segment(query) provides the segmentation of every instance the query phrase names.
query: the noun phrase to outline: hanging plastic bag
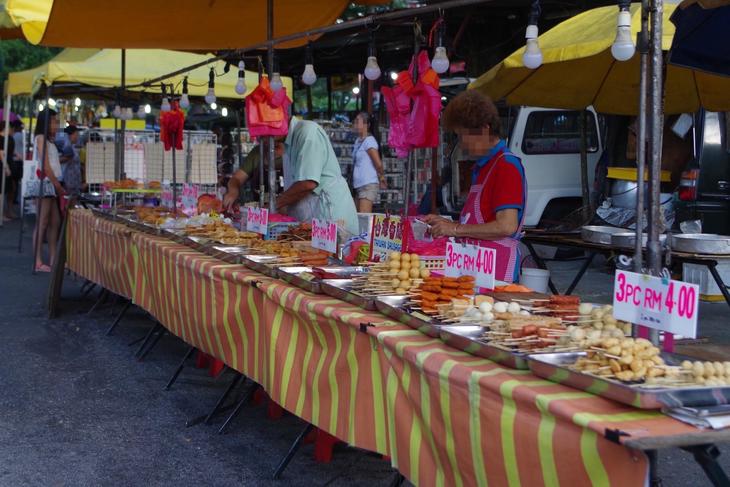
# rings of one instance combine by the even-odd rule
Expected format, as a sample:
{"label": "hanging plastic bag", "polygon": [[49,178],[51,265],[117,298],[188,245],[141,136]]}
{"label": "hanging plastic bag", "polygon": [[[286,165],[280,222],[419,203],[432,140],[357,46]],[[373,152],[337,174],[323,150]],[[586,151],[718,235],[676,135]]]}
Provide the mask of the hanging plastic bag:
{"label": "hanging plastic bag", "polygon": [[251,137],[287,135],[288,129],[289,109],[291,102],[286,93],[287,89],[283,88],[275,92],[270,88],[268,78],[263,78],[259,85],[246,98],[246,121]]}
{"label": "hanging plastic bag", "polygon": [[177,101],[171,102],[171,110],[160,113],[160,139],[163,143],[165,152],[171,150],[174,144],[175,150],[183,150],[183,138],[185,115],[180,109]]}

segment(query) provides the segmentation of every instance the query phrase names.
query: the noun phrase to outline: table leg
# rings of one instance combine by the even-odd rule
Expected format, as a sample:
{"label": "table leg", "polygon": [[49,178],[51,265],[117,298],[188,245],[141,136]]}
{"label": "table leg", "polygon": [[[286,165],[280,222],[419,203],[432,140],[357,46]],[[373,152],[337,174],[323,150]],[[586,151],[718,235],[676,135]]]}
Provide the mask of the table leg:
{"label": "table leg", "polygon": [[585,273],[596,255],[596,252],[590,251],[588,256],[584,262],[575,278],[566,291],[565,295],[570,295],[573,291],[582,278]]}
{"label": "table leg", "polygon": [[115,319],[111,326],[109,328],[106,333],[107,336],[111,335],[116,327],[121,321],[121,320],[126,313],[130,306],[131,306],[132,302],[131,300],[128,300],[125,304],[121,311]]}
{"label": "table leg", "polygon": [[658,456],[656,450],[646,450],[645,453],[649,461],[649,487],[662,487],[662,481],[658,474]]}
{"label": "table leg", "polygon": [[712,275],[714,279],[725,299],[728,305],[730,306],[730,293],[727,286],[723,281],[716,268],[717,262],[707,263],[706,265]]}
{"label": "table leg", "polygon": [[730,479],[716,460],[721,453],[714,444],[700,445],[682,448],[693,455],[696,462],[701,466],[711,483],[715,486],[726,486],[730,485]]}
{"label": "table leg", "polygon": [[309,433],[314,427],[312,424],[308,424],[302,431],[296,439],[292,445],[284,458],[276,469],[273,475],[273,479],[275,480],[279,479],[281,475],[288,465],[300,447],[302,441]]}
{"label": "table leg", "polygon": [[191,345],[182,360],[178,366],[170,379],[166,385],[164,389],[168,391],[176,381],[179,375],[184,367],[185,363],[190,357],[197,348]]}
{"label": "table leg", "polygon": [[[548,270],[546,265],[544,261],[539,257],[532,244],[528,242],[523,242],[527,248],[535,262],[540,268],[544,270]],[[548,279],[548,285],[552,293],[557,295],[560,294],[553,282],[550,276]]]}

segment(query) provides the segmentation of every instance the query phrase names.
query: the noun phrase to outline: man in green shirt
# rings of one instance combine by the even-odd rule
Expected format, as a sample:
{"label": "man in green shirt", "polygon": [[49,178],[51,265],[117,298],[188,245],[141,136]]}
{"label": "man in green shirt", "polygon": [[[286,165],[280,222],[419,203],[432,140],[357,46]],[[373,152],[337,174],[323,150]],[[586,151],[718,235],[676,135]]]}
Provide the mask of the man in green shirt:
{"label": "man in green shirt", "polygon": [[281,211],[286,208],[288,214],[303,222],[309,221],[313,218],[336,222],[339,229],[344,230],[343,237],[359,234],[359,227],[356,209],[347,183],[342,175],[340,167],[329,138],[323,129],[315,122],[300,120],[293,117],[290,122],[289,132],[284,141],[286,154],[284,164],[285,191],[276,199],[276,210]]}
{"label": "man in green shirt", "polygon": [[[260,150],[260,145],[256,144],[241,163],[239,169],[236,170],[229,180],[223,202],[224,208],[230,210],[232,206],[239,198],[240,190],[252,177],[256,176],[261,161]],[[275,144],[275,167],[278,169],[282,167],[282,158],[284,151],[284,143],[277,141]],[[262,143],[264,150],[265,166],[268,166],[268,138],[264,138]]]}

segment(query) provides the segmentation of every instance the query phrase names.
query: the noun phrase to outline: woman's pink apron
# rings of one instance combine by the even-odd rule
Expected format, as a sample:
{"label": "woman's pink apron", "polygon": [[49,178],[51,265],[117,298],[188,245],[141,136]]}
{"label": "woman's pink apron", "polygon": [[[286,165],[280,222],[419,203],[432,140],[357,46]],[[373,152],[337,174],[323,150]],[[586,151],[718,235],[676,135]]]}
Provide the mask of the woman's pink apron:
{"label": "woman's pink apron", "polygon": [[[523,178],[523,209],[517,230],[512,236],[496,240],[458,239],[462,242],[483,247],[495,249],[496,253],[495,279],[510,283],[514,281],[515,269],[519,262],[519,252],[518,247],[522,234],[525,212],[524,206],[526,202],[527,186],[525,178]],[[481,199],[484,188],[499,160],[504,157],[504,150],[500,150],[479,172],[476,180],[471,187],[465,204],[462,210],[460,219],[462,224],[481,224],[486,223],[481,210]]]}

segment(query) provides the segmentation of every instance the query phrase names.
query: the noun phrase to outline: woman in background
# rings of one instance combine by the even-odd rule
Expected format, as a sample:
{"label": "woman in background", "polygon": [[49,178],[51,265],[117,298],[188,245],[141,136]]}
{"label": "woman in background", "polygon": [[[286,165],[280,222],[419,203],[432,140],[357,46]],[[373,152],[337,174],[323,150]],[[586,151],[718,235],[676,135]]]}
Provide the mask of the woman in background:
{"label": "woman in background", "polygon": [[[62,169],[57,148],[53,142],[47,142],[55,140],[58,124],[57,113],[53,110],[47,108],[39,112],[34,133],[34,156],[43,178],[32,181],[28,186],[28,196],[41,197],[37,217],[38,218],[33,238],[35,257],[35,272],[49,272],[56,258],[56,249],[60,225],[60,217],[59,200],[65,193],[61,183],[62,175]],[[42,242],[47,238],[50,267],[42,262]]]}
{"label": "woman in background", "polygon": [[374,135],[375,131],[374,125],[365,112],[360,112],[353,121],[353,131],[357,136],[353,149],[353,174],[352,183],[355,190],[357,211],[361,213],[372,213],[373,205],[377,200],[379,189],[386,189],[383,165],[380,158],[378,141]]}

